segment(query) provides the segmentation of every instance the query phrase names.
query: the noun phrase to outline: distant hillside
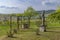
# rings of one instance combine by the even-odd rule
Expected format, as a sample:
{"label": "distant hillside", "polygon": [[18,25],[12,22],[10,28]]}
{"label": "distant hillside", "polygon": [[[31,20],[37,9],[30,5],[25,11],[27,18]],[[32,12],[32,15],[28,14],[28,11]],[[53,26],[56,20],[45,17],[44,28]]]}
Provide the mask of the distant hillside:
{"label": "distant hillside", "polygon": [[[49,14],[55,11],[56,10],[45,10],[45,13],[48,14]],[[41,14],[43,12],[41,11],[36,11]]]}

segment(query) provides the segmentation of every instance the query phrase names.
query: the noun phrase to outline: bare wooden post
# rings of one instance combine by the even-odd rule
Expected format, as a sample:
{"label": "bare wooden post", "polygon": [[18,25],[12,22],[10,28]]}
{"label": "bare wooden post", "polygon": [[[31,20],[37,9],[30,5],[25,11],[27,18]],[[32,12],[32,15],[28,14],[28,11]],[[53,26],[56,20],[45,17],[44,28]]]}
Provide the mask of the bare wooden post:
{"label": "bare wooden post", "polygon": [[12,26],[12,16],[10,16],[10,31],[8,33],[8,37],[13,37]]}
{"label": "bare wooden post", "polygon": [[28,23],[29,27],[28,28],[30,27],[30,22],[31,16],[29,16],[28,19]]}
{"label": "bare wooden post", "polygon": [[40,28],[41,33],[42,32],[46,32],[46,28],[45,21],[45,9],[42,13],[42,24]]}
{"label": "bare wooden post", "polygon": [[17,16],[17,28],[19,31],[19,16]]}
{"label": "bare wooden post", "polygon": [[10,16],[10,33],[11,35],[12,27],[12,16]]}
{"label": "bare wooden post", "polygon": [[21,17],[21,28],[23,23],[22,20],[22,15]]}

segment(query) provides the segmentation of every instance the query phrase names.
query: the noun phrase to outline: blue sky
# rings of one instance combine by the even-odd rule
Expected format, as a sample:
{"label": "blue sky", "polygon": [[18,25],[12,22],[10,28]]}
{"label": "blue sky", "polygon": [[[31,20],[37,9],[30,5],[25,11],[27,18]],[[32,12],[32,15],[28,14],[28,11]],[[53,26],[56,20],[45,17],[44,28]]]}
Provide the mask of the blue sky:
{"label": "blue sky", "polygon": [[23,13],[25,9],[26,10],[29,6],[32,6],[35,10],[39,11],[40,10],[47,10],[56,9],[59,5],[60,7],[60,0],[0,0],[0,13]]}

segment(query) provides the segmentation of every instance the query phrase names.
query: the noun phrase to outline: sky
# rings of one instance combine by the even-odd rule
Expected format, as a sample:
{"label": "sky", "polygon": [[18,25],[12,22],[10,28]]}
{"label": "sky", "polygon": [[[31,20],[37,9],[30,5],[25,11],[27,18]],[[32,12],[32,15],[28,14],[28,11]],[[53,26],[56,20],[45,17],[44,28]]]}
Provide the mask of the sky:
{"label": "sky", "polygon": [[28,7],[32,6],[36,11],[45,10],[55,10],[59,5],[60,7],[60,0],[0,0],[0,13],[4,14],[8,13],[6,14],[13,13],[23,13],[25,9],[26,10]]}

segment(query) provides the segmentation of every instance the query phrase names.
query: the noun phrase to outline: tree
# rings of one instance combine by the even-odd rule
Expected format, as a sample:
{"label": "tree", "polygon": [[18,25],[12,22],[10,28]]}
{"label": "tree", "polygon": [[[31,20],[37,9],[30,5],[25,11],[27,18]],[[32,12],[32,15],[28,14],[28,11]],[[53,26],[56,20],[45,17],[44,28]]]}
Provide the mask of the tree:
{"label": "tree", "polygon": [[54,12],[48,16],[48,19],[53,22],[60,21],[60,7],[58,7],[55,12]]}
{"label": "tree", "polygon": [[27,10],[24,11],[24,16],[27,16],[28,18],[28,22],[30,27],[30,21],[31,17],[37,14],[37,12],[35,11],[36,10],[31,7],[28,7]]}
{"label": "tree", "polygon": [[57,13],[60,13],[60,5],[56,10]]}

